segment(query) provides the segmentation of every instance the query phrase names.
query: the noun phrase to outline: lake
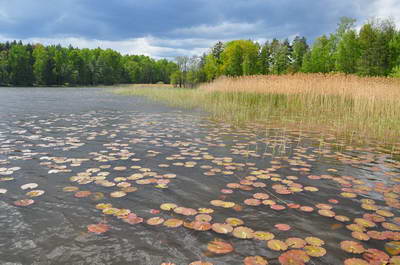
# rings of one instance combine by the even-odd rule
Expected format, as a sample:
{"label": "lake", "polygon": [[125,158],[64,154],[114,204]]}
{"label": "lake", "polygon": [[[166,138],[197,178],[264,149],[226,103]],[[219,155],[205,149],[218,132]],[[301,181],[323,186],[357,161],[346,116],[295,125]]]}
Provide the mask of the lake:
{"label": "lake", "polygon": [[[137,97],[128,97],[112,94],[109,88],[0,88],[0,264],[8,265],[15,264],[189,264],[199,260],[206,264],[244,264],[285,264],[344,264],[365,264],[356,259],[381,261],[372,264],[389,264],[390,254],[400,253],[400,203],[398,199],[400,191],[400,163],[390,151],[378,145],[350,146],[343,140],[317,133],[266,127],[258,124],[236,127],[224,122],[211,120],[206,113],[172,108]],[[394,257],[390,264],[399,264]]]}

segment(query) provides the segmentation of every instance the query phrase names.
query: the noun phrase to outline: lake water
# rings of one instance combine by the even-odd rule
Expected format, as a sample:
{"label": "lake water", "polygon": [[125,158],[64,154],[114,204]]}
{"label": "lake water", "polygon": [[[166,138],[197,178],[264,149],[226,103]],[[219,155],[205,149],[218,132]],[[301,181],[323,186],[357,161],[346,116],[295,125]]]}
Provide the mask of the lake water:
{"label": "lake water", "polygon": [[[285,248],[304,250],[310,255],[308,264],[343,264],[344,260],[352,258],[379,258],[388,264],[389,257],[376,250],[385,251],[385,243],[400,240],[399,196],[400,164],[389,151],[375,145],[359,147],[347,146],[344,142],[325,135],[322,143],[320,134],[279,129],[266,129],[261,124],[237,128],[225,123],[209,120],[206,113],[174,109],[140,98],[115,95],[103,88],[0,88],[0,264],[83,264],[189,264],[197,260],[214,264],[242,264],[248,256],[260,256],[271,264],[282,264]],[[230,222],[234,231],[223,235],[216,224]],[[223,242],[234,248],[231,252],[225,248],[215,250],[209,242]],[[105,229],[93,234],[93,228]],[[396,251],[397,243],[390,243]]]}

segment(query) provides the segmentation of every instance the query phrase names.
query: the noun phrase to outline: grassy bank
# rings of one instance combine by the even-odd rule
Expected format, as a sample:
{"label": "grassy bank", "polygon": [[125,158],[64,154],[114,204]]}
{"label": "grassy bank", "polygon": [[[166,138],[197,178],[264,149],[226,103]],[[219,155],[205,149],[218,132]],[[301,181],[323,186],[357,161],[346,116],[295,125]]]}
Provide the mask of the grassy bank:
{"label": "grassy bank", "polygon": [[398,143],[400,138],[400,80],[385,78],[363,78],[354,76],[310,74],[298,74],[296,75],[266,76],[258,76],[234,78],[222,78],[208,84],[203,85],[197,89],[162,88],[152,87],[120,88],[116,93],[127,95],[143,96],[175,106],[187,108],[199,108],[207,111],[215,118],[238,123],[254,122],[261,123],[277,123],[282,126],[327,131],[357,139],[375,139],[388,143]]}

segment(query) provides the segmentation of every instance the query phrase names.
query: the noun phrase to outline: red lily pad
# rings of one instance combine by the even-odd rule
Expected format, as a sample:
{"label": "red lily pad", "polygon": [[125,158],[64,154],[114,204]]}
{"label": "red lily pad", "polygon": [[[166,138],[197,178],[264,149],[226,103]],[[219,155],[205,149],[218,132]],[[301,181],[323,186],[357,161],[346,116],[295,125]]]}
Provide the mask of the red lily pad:
{"label": "red lily pad", "polygon": [[219,241],[215,240],[208,243],[207,248],[210,251],[217,254],[226,254],[231,252],[234,250],[233,246],[229,243],[223,241]]}
{"label": "red lily pad", "polygon": [[101,223],[97,224],[92,224],[87,226],[88,231],[96,234],[101,234],[107,232],[109,230],[109,226],[105,224]]}

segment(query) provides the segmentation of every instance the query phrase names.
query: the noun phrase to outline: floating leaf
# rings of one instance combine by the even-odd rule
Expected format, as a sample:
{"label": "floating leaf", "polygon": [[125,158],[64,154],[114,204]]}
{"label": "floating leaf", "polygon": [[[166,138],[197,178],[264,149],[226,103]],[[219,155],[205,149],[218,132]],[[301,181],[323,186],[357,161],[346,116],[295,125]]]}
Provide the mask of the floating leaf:
{"label": "floating leaf", "polygon": [[218,223],[214,223],[213,225],[212,223],[212,230],[218,233],[225,234],[227,234],[233,231],[233,227],[231,225],[227,224]]}
{"label": "floating leaf", "polygon": [[290,250],[286,252],[279,256],[279,262],[283,265],[303,265],[309,261],[310,259],[306,252],[305,252],[301,250]]}
{"label": "floating leaf", "polygon": [[243,239],[248,239],[253,238],[254,234],[253,236],[254,231],[251,229],[247,227],[242,226],[238,226],[240,227],[237,227],[233,230],[232,235],[235,237]]}
{"label": "floating leaf", "polygon": [[214,210],[209,208],[199,208],[198,211],[199,213],[210,214],[214,212]]}
{"label": "floating leaf", "polygon": [[21,189],[25,190],[28,189],[34,189],[38,187],[38,184],[36,183],[27,183],[29,184],[25,184],[21,186]]}
{"label": "floating leaf", "polygon": [[270,208],[275,210],[279,210],[278,211],[286,209],[286,207],[282,205],[274,204],[275,205],[271,205]]}
{"label": "floating leaf", "polygon": [[281,231],[287,231],[291,229],[291,226],[287,224],[276,224],[275,227],[276,228]]}
{"label": "floating leaf", "polygon": [[294,237],[286,239],[285,243],[287,244],[289,248],[302,248],[306,245],[306,241],[300,238],[297,238]]}
{"label": "floating leaf", "polygon": [[211,216],[207,214],[198,214],[197,216],[196,214],[195,220],[202,222],[210,222],[212,220],[212,216]]}
{"label": "floating leaf", "polygon": [[137,216],[136,214],[131,213],[129,214],[122,219],[123,221],[132,225],[138,224],[143,222],[144,221],[143,218]]}
{"label": "floating leaf", "polygon": [[399,255],[400,253],[400,241],[390,241],[392,242],[387,242],[385,245],[385,249],[389,254],[393,256],[395,255]]}
{"label": "floating leaf", "polygon": [[118,208],[106,207],[108,208],[104,208],[102,212],[107,215],[112,215],[116,214],[119,210]]}
{"label": "floating leaf", "polygon": [[42,190],[33,190],[26,193],[26,195],[30,197],[37,197],[42,195],[46,192]]}
{"label": "floating leaf", "polygon": [[352,233],[352,237],[356,239],[364,241],[367,241],[371,238],[368,235],[362,232],[355,231],[353,232]]}
{"label": "floating leaf", "polygon": [[207,249],[212,252],[218,254],[226,254],[232,252],[234,249],[232,245],[226,242],[222,241],[217,241],[215,240],[209,243],[208,244]]}
{"label": "floating leaf", "polygon": [[111,193],[110,192],[110,196],[114,198],[119,198],[123,197],[127,195],[128,194],[122,191],[116,191]]}
{"label": "floating leaf", "polygon": [[172,218],[167,220],[166,220],[163,225],[171,228],[175,228],[181,226],[183,223],[183,221],[179,219]]}
{"label": "floating leaf", "polygon": [[320,246],[324,245],[325,242],[322,240],[316,237],[306,237],[305,240],[307,243],[313,246]]}
{"label": "floating leaf", "polygon": [[88,231],[93,233],[100,234],[107,232],[109,230],[109,226],[105,224],[101,223],[99,224],[92,224],[87,226]]}
{"label": "floating leaf", "polygon": [[391,257],[390,261],[390,265],[400,265],[400,256],[395,256]]}
{"label": "floating leaf", "polygon": [[347,252],[351,253],[360,254],[364,252],[365,250],[363,246],[359,243],[354,241],[342,241],[340,244],[341,249],[342,249]]}
{"label": "floating leaf", "polygon": [[228,202],[220,200],[213,200],[210,202],[213,206],[217,206],[225,208],[231,208],[235,206],[235,203],[233,202]]}
{"label": "floating leaf", "polygon": [[400,226],[392,223],[387,222],[383,222],[382,225],[385,228],[389,230],[396,231],[400,231]]}
{"label": "floating leaf", "polygon": [[170,203],[165,203],[160,205],[160,209],[167,211],[169,211],[174,209],[178,206],[176,204]]}
{"label": "floating leaf", "polygon": [[79,191],[75,193],[74,196],[78,198],[82,198],[90,196],[92,193],[91,191]]}
{"label": "floating leaf", "polygon": [[268,261],[262,257],[260,256],[247,256],[243,261],[244,265],[268,265]]}
{"label": "floating leaf", "polygon": [[384,233],[372,230],[370,231],[368,231],[367,234],[369,237],[374,239],[381,240],[385,240],[387,238],[385,234]]}
{"label": "floating leaf", "polygon": [[63,190],[65,192],[74,192],[79,190],[79,188],[74,186],[66,186],[68,187],[64,187]]}
{"label": "floating leaf", "polygon": [[376,213],[382,216],[387,217],[392,217],[395,215],[391,212],[386,210],[377,210]]}
{"label": "floating leaf", "polygon": [[370,228],[376,226],[375,223],[369,220],[368,220],[361,218],[355,218],[354,221],[356,223],[359,225]]}
{"label": "floating leaf", "polygon": [[356,198],[357,196],[357,194],[348,192],[344,192],[340,194],[342,196],[346,198]]}
{"label": "floating leaf", "polygon": [[333,211],[325,209],[321,210],[319,210],[318,213],[323,216],[328,217],[334,217],[335,215],[335,213]]}
{"label": "floating leaf", "polygon": [[302,206],[299,208],[301,211],[307,212],[311,212],[315,209],[312,207],[306,206]]}
{"label": "floating leaf", "polygon": [[164,221],[164,219],[160,217],[155,217],[148,219],[146,222],[147,224],[155,226],[153,225],[159,225],[163,223]]}
{"label": "floating leaf", "polygon": [[257,231],[253,233],[254,239],[267,241],[273,239],[274,239],[275,235],[269,232],[259,231]]}
{"label": "floating leaf", "polygon": [[247,199],[243,202],[247,205],[252,206],[258,206],[262,203],[261,202],[260,200],[251,198],[252,199]]}
{"label": "floating leaf", "polygon": [[368,265],[370,264],[366,261],[362,259],[356,258],[349,258],[344,261],[344,265]]}
{"label": "floating leaf", "polygon": [[197,210],[190,208],[180,207],[176,207],[178,208],[174,208],[174,212],[180,214],[187,216],[197,215],[195,214],[197,214]]}
{"label": "floating leaf", "polygon": [[267,242],[267,246],[271,249],[277,251],[283,251],[287,250],[288,247],[285,242],[284,242],[280,240],[271,240]]}
{"label": "floating leaf", "polygon": [[338,221],[342,222],[346,222],[351,221],[349,220],[351,219],[346,216],[336,215],[334,218]]}
{"label": "floating leaf", "polygon": [[14,202],[14,205],[19,206],[28,206],[34,203],[34,200],[30,199],[21,199],[23,200],[18,200]]}
{"label": "floating leaf", "polygon": [[326,254],[326,250],[324,248],[316,246],[308,245],[309,246],[305,246],[304,249],[309,256],[316,257],[321,257],[325,255]]}
{"label": "floating leaf", "polygon": [[366,260],[371,264],[387,264],[390,258],[386,253],[380,250],[376,249],[367,249],[363,254],[363,258]]}
{"label": "floating leaf", "polygon": [[244,224],[244,223],[241,219],[235,218],[228,218],[224,221],[232,226],[235,226],[233,227],[238,226]]}

